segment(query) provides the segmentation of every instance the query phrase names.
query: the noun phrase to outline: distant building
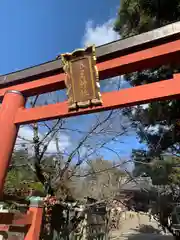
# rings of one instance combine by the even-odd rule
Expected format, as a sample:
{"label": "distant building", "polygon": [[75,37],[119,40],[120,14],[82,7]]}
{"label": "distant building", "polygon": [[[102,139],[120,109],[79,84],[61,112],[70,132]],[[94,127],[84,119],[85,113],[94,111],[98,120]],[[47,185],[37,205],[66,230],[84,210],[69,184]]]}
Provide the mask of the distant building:
{"label": "distant building", "polygon": [[152,190],[154,186],[152,184],[151,178],[147,177],[138,177],[140,178],[128,179],[129,178],[124,179],[124,183],[122,183],[118,193],[116,197],[117,200],[118,198],[124,201],[129,209],[132,209],[140,211],[147,211],[149,207],[149,202],[151,191]]}

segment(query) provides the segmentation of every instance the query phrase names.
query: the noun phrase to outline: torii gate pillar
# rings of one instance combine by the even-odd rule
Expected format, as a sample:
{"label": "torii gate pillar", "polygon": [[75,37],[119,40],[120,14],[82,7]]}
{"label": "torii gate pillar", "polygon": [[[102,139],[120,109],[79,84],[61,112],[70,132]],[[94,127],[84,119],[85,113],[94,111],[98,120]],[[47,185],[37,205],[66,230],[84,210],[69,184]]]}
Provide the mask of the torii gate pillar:
{"label": "torii gate pillar", "polygon": [[11,158],[18,131],[18,126],[14,124],[14,122],[15,116],[19,108],[23,108],[25,104],[25,100],[22,94],[18,91],[8,90],[10,91],[7,91],[4,97],[0,110],[0,197],[2,197],[3,193],[3,189],[6,176]]}

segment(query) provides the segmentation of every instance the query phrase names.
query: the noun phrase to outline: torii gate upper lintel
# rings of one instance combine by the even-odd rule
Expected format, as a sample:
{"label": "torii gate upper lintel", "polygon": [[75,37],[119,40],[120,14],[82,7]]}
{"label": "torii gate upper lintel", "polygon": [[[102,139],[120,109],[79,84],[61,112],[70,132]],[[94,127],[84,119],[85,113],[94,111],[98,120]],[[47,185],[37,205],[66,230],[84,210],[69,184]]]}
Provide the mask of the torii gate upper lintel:
{"label": "torii gate upper lintel", "polygon": [[[60,59],[54,61],[3,76],[0,76],[0,98],[3,99],[0,111],[0,197],[3,193],[4,183],[19,127],[21,124],[25,124],[33,122],[73,116],[108,110],[161,100],[173,99],[179,97],[180,93],[180,74],[176,74],[171,79],[158,82],[112,92],[102,93],[102,106],[97,106],[69,112],[67,102],[63,102],[30,109],[25,109],[25,99],[28,97],[65,88],[65,75],[62,68],[62,64]],[[123,74],[171,63],[178,63],[180,56],[180,21],[161,28],[139,35],[107,44],[96,48],[97,66],[100,80],[105,79]]]}

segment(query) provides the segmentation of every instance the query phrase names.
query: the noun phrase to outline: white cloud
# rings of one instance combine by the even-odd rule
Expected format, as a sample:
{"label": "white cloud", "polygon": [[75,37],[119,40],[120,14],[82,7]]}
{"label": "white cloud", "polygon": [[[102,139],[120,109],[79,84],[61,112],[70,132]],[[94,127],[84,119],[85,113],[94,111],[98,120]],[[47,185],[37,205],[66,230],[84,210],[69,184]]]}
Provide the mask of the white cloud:
{"label": "white cloud", "polygon": [[149,103],[145,103],[147,104],[143,104],[136,106],[132,107],[132,112],[131,110],[132,115],[136,115],[137,111],[141,108],[143,110],[148,110],[149,106],[150,106]]}
{"label": "white cloud", "polygon": [[[83,47],[86,46],[94,44],[97,46],[101,45],[120,39],[120,37],[113,29],[115,19],[110,19],[107,21],[100,25],[101,24],[96,24],[92,21],[88,21],[86,24],[85,32],[83,37],[82,39],[82,43]],[[117,77],[110,79],[108,79],[108,82],[101,86],[103,92],[116,90],[119,88],[123,88],[126,86],[127,88],[127,83],[124,79],[122,75],[121,77]]]}
{"label": "white cloud", "polygon": [[[18,137],[19,136],[16,141],[15,149],[20,149],[25,145],[27,148],[29,154],[30,154],[34,153],[32,151],[33,135],[33,130],[28,126],[24,126],[19,129]],[[68,135],[61,133],[60,132],[59,139],[59,148],[62,152],[63,151],[68,148],[71,144],[70,138]],[[47,152],[50,153],[56,153],[57,151],[56,144],[54,140],[52,140],[48,146]],[[43,138],[43,134],[39,134],[39,138],[41,139]]]}
{"label": "white cloud", "polygon": [[141,108],[145,110],[149,108],[149,103],[144,104],[140,105]]}
{"label": "white cloud", "polygon": [[158,134],[159,131],[163,131],[164,133],[169,131],[171,128],[171,126],[164,125],[158,124],[154,125],[151,125],[147,127],[145,127],[145,131],[149,134],[155,135]]}
{"label": "white cloud", "polygon": [[119,39],[120,38],[118,34],[113,30],[114,19],[110,19],[110,20],[102,24],[103,25],[96,24],[95,25],[93,21],[88,21],[86,24],[85,33],[82,41],[82,45],[85,46],[94,44],[97,46],[105,44]]}

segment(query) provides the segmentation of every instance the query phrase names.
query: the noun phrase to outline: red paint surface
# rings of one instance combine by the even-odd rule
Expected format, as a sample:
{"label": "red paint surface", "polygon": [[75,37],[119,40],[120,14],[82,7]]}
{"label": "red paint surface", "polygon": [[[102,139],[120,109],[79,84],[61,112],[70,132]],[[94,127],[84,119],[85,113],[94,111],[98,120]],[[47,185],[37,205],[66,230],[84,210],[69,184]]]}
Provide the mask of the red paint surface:
{"label": "red paint surface", "polygon": [[171,99],[179,97],[180,93],[180,74],[176,74],[173,79],[167,80],[135,87],[121,90],[119,91],[110,92],[102,94],[103,105],[99,107],[95,107],[86,109],[82,109],[78,111],[68,112],[68,106],[67,102],[63,102],[55,104],[50,104],[45,106],[28,109],[19,109],[16,115],[15,122],[17,124],[25,124],[38,121],[50,120],[51,119],[69,117],[97,112],[120,108],[127,107],[139,104],[142,104],[154,101]]}

